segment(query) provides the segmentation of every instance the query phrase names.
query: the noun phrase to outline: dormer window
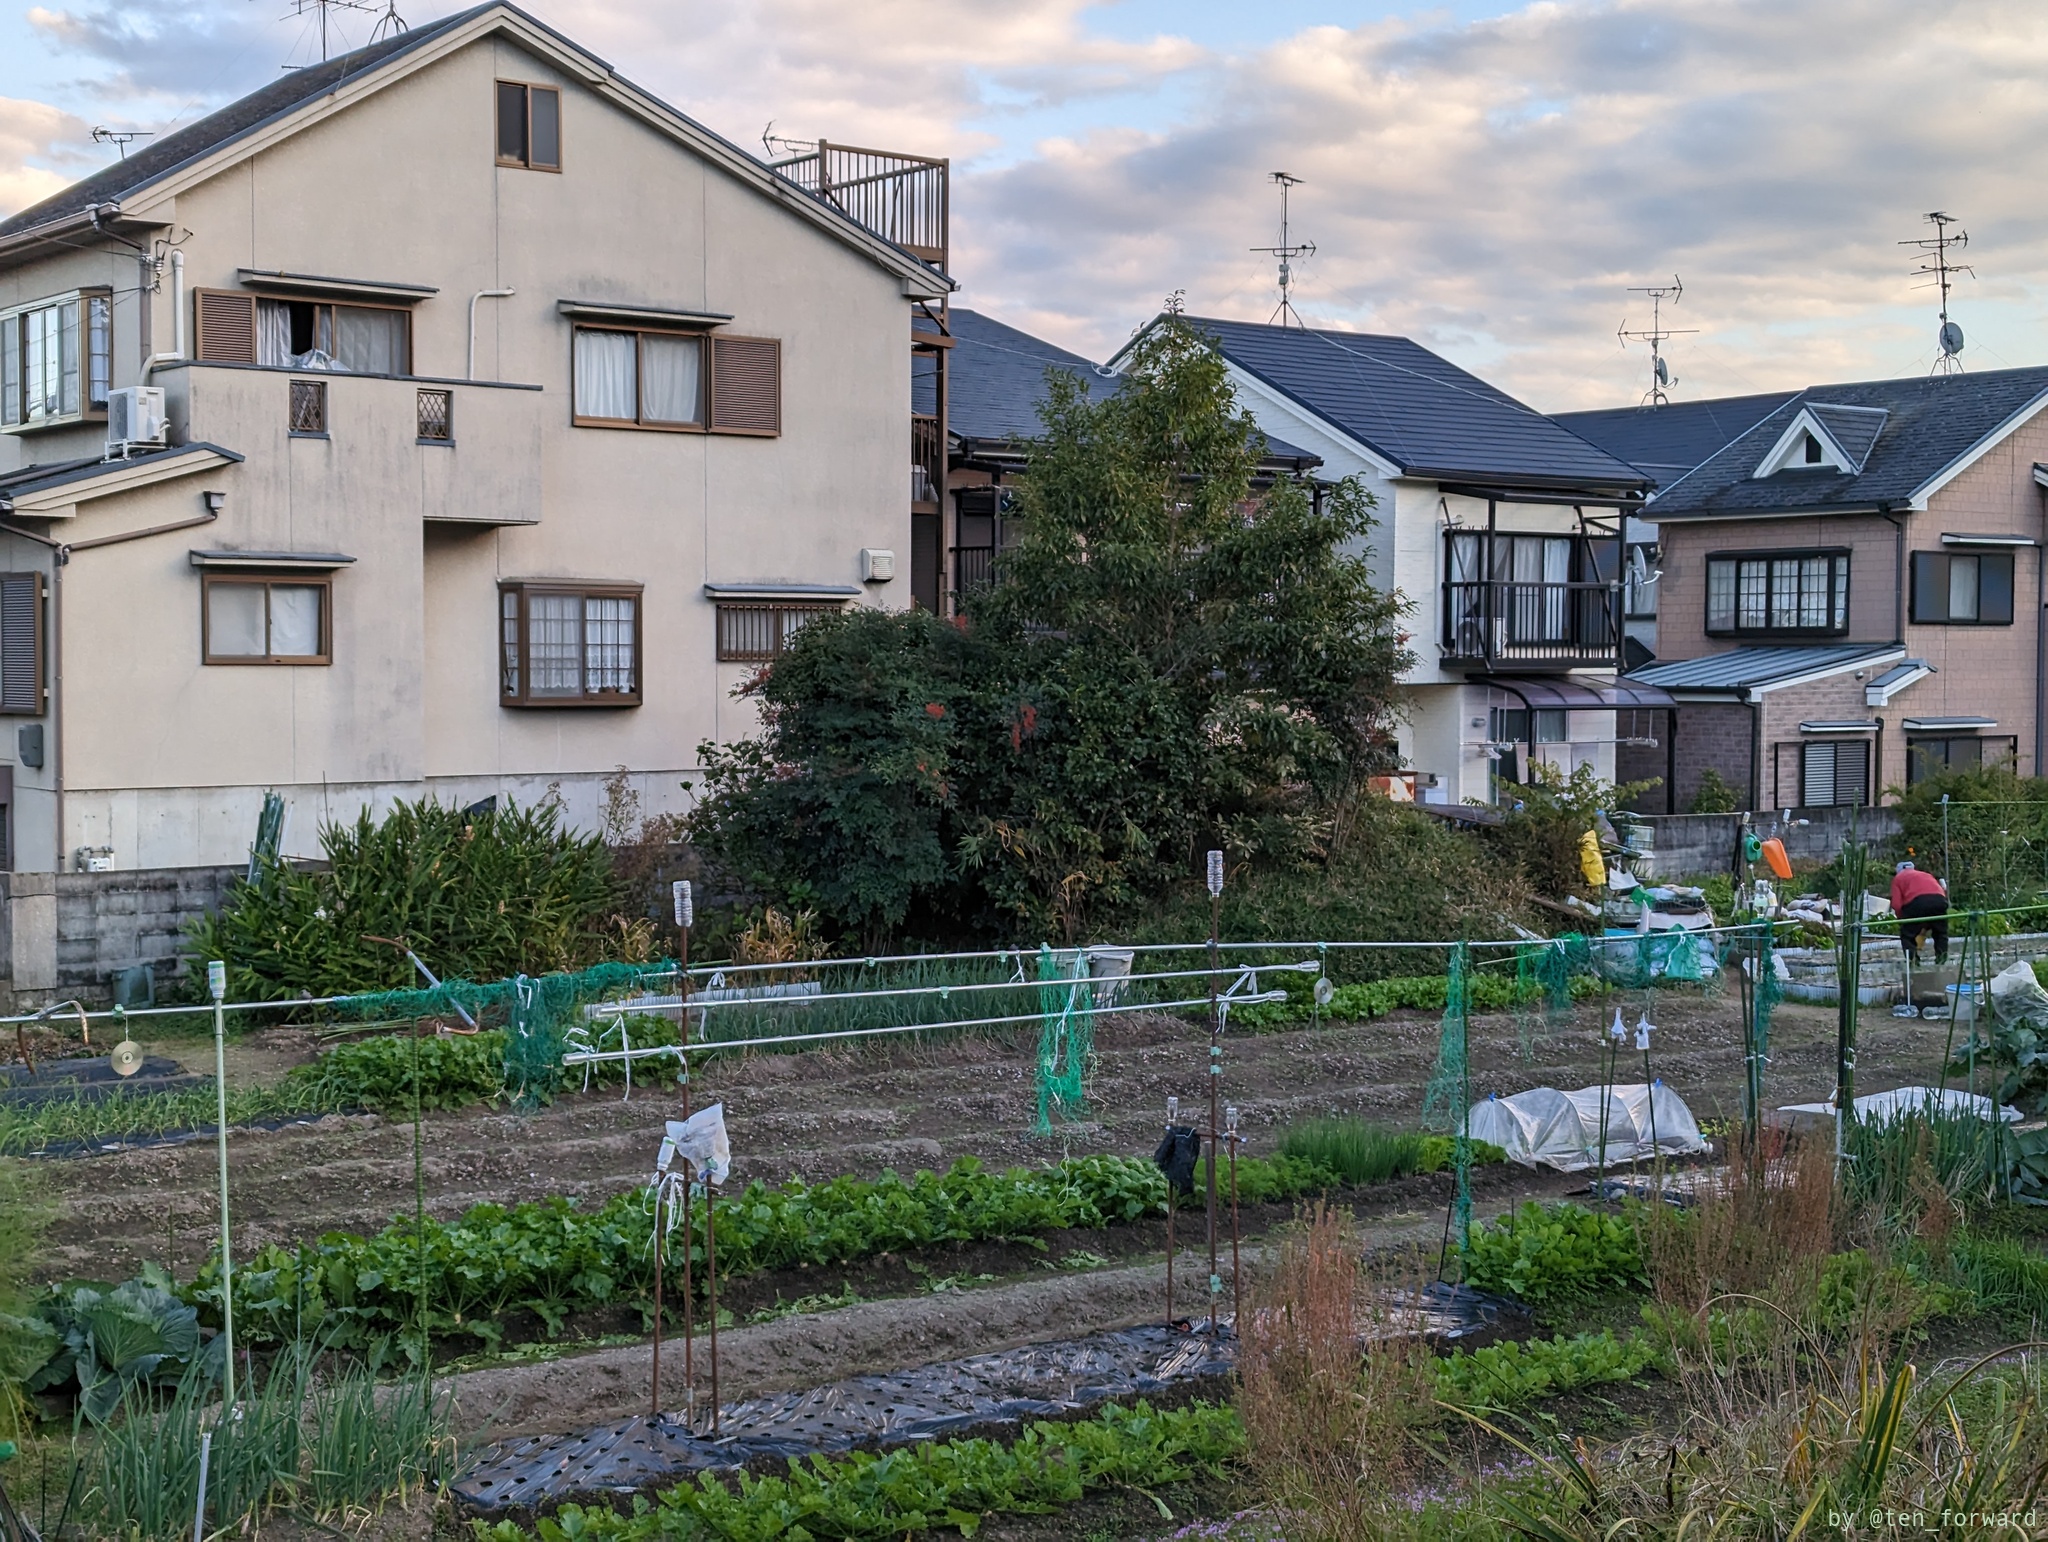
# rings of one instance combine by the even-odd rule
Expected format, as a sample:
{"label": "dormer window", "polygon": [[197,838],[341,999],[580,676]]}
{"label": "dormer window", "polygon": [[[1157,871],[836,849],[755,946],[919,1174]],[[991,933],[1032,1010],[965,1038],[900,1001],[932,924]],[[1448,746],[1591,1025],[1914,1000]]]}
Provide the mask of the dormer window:
{"label": "dormer window", "polygon": [[1802,405],[1751,473],[1759,480],[1785,472],[1830,472],[1854,476],[1862,473],[1888,415],[1884,409],[1821,402]]}

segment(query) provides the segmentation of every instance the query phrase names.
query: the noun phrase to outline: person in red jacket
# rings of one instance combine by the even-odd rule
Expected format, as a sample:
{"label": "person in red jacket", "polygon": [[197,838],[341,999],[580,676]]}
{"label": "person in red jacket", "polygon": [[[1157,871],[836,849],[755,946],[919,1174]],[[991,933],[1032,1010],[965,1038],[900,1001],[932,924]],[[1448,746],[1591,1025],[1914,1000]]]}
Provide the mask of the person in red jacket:
{"label": "person in red jacket", "polygon": [[1946,964],[1948,949],[1948,897],[1941,881],[1931,874],[1918,869],[1912,861],[1898,863],[1890,893],[1892,909],[1901,922],[1900,943],[1911,960],[1918,962],[1918,946],[1922,933],[1932,932],[1937,966]]}

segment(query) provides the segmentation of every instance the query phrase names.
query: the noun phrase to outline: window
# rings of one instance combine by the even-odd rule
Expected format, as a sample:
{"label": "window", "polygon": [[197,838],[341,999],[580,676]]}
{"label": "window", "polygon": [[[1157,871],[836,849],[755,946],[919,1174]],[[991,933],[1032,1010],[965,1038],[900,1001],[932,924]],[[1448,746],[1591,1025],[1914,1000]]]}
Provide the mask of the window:
{"label": "window", "polygon": [[2017,736],[1960,735],[1951,737],[1931,738],[1909,736],[1907,744],[1907,781],[1910,786],[1926,777],[1952,770],[1976,769],[1981,766],[2016,762]]}
{"label": "window", "polygon": [[205,361],[397,376],[411,373],[411,310],[401,306],[262,298],[242,290],[198,290],[195,296],[197,358]]}
{"label": "window", "polygon": [[40,716],[45,709],[44,658],[44,576],[38,572],[0,572],[0,715]]}
{"label": "window", "polygon": [[452,423],[452,392],[445,390],[420,390],[417,397],[417,438],[424,443],[448,444],[453,442]]}
{"label": "window", "polygon": [[767,436],[779,435],[779,340],[745,337],[705,337],[692,333],[579,326],[572,331],[572,419],[580,425],[645,428]]}
{"label": "window", "polygon": [[1918,624],[2007,625],[2014,620],[2014,560],[2012,552],[1956,554],[1945,552],[1915,552],[1911,562],[1911,620]]}
{"label": "window", "polygon": [[329,643],[330,580],[323,578],[207,574],[203,581],[203,656],[205,664],[327,664],[331,662]]}
{"label": "window", "polygon": [[705,339],[697,335],[577,327],[573,341],[574,415],[577,422],[668,428],[701,428],[705,425],[703,365]]}
{"label": "window", "polygon": [[321,381],[292,380],[290,384],[288,432],[294,436],[326,437],[327,431],[327,384]]}
{"label": "window", "polygon": [[767,662],[782,654],[797,631],[804,625],[819,616],[840,612],[845,607],[835,604],[801,603],[722,603],[717,606],[717,659],[721,662]]}
{"label": "window", "polygon": [[1707,563],[1707,631],[1711,633],[1825,635],[1847,632],[1849,553],[1836,551],[1773,554],[1711,555]]}
{"label": "window", "polygon": [[497,82],[497,159],[499,164],[554,171],[560,170],[560,92],[556,88],[503,81]]}
{"label": "window", "polygon": [[1818,440],[1809,432],[1803,439],[1803,463],[1811,467],[1823,464],[1823,452]]}
{"label": "window", "polygon": [[1801,807],[1862,806],[1868,802],[1870,745],[1862,740],[1851,741],[1810,742],[1801,744],[1800,803]]}
{"label": "window", "polygon": [[0,425],[23,429],[105,415],[110,381],[111,341],[110,295],[80,292],[0,314]]}
{"label": "window", "polygon": [[507,706],[638,705],[641,700],[640,586],[537,583],[502,584],[500,591],[501,700]]}

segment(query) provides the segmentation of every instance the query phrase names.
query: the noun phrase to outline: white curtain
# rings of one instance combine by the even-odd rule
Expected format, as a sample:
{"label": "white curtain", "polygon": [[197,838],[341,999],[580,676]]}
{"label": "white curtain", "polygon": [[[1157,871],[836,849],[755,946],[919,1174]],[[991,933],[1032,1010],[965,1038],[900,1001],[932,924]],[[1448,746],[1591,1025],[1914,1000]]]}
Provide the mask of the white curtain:
{"label": "white curtain", "polygon": [[256,363],[271,367],[286,367],[292,363],[290,309],[284,301],[258,300],[256,310]]}
{"label": "white curtain", "polygon": [[266,656],[265,595],[263,585],[250,583],[215,583],[208,586],[208,652],[212,657],[261,658]]}
{"label": "white curtain", "polygon": [[586,665],[585,692],[613,692],[631,694],[635,690],[634,623],[635,602],[632,598],[595,596],[584,599],[584,653]]}
{"label": "white curtain", "polygon": [[270,655],[283,658],[303,658],[319,656],[323,651],[321,633],[322,590],[319,586],[277,584],[269,589]]}
{"label": "white curtain", "polygon": [[667,424],[700,424],[702,342],[696,337],[674,337],[650,334],[642,337],[644,381],[643,420]]}
{"label": "white curtain", "polygon": [[577,696],[582,694],[582,599],[579,595],[531,594],[527,596],[529,696]]}
{"label": "white curtain", "polygon": [[579,329],[575,334],[573,354],[575,413],[578,417],[632,421],[637,418],[637,351],[635,334]]}
{"label": "white curtain", "polygon": [[334,340],[330,350],[338,368],[351,372],[394,375],[408,374],[406,354],[407,313],[397,310],[338,305],[334,309]]}

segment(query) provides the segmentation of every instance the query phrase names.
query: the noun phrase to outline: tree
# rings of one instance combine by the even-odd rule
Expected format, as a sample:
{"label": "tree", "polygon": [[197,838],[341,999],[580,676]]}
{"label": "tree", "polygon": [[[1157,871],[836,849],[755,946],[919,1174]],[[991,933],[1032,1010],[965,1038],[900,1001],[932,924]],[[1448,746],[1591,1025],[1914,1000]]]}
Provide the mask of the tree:
{"label": "tree", "polygon": [[1166,317],[1134,348],[1121,389],[1101,396],[1057,371],[1019,495],[1022,537],[957,620],[864,611],[811,624],[747,690],[763,703],[762,738],[733,748],[703,747],[711,785],[691,835],[768,893],[810,906],[866,940],[894,931],[1075,937],[1119,909],[1154,902],[1206,844],[1221,843],[1239,859],[1293,860],[1318,848],[1333,805],[1364,776],[1392,766],[1396,679],[1409,660],[1397,631],[1400,604],[1372,587],[1362,550],[1373,500],[1353,481],[1317,497],[1291,479],[1253,486],[1265,441],[1235,402],[1222,362],[1186,322]]}

